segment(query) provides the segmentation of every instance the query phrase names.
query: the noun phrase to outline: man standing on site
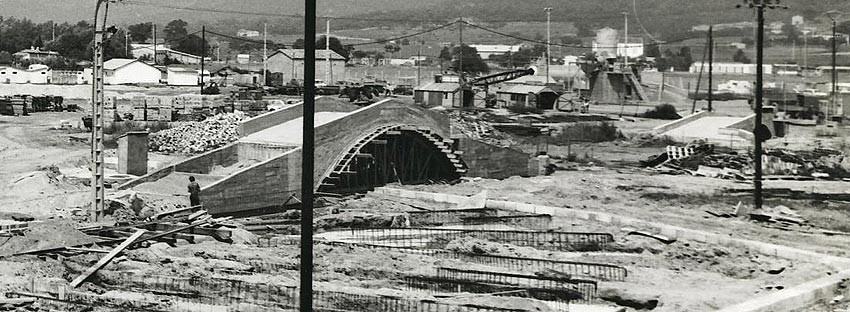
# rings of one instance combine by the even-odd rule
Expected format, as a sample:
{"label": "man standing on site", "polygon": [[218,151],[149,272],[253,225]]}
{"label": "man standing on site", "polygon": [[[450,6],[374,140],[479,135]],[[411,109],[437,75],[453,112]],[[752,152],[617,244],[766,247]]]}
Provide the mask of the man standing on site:
{"label": "man standing on site", "polygon": [[189,179],[190,183],[188,184],[188,188],[190,203],[190,207],[199,206],[200,204],[200,194],[201,190],[199,185],[195,180],[194,176],[190,176]]}

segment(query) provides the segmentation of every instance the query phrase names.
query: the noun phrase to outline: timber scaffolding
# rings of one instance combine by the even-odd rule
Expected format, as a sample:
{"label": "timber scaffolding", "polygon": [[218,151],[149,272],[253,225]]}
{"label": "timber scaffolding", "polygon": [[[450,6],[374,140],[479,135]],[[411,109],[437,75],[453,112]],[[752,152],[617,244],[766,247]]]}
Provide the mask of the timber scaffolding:
{"label": "timber scaffolding", "polygon": [[[122,285],[105,285],[109,289],[147,292],[169,297],[168,302],[173,302],[175,306],[163,306],[163,301],[134,300],[113,298],[77,292],[63,284],[54,284],[27,292],[17,291],[8,294],[84,306],[121,308],[133,311],[197,311],[201,308],[211,309],[215,306],[228,305],[239,305],[240,312],[259,312],[297,309],[299,300],[299,289],[295,286],[254,283],[234,279],[216,278],[178,278],[167,276],[140,276],[129,273],[121,273]],[[358,311],[367,312],[378,311],[401,312],[519,312],[524,310],[509,309],[470,304],[456,304],[427,299],[405,298],[396,296],[372,294],[359,294],[337,291],[313,290],[314,311]]]}
{"label": "timber scaffolding", "polygon": [[613,235],[609,233],[568,232],[552,231],[498,230],[460,229],[432,228],[366,228],[364,229],[350,229],[351,238],[355,242],[379,245],[384,245],[404,247],[421,247],[441,249],[451,241],[462,238],[472,238],[511,244],[518,246],[557,251],[592,251],[601,250],[614,242]]}

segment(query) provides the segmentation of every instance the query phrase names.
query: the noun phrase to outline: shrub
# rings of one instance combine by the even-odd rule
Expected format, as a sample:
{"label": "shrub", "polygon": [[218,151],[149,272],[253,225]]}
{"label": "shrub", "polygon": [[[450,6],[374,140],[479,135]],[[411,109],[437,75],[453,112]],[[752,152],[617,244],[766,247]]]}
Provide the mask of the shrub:
{"label": "shrub", "polygon": [[675,106],[668,104],[659,104],[652,109],[645,112],[642,116],[646,118],[660,119],[671,120],[683,118],[677,113]]}

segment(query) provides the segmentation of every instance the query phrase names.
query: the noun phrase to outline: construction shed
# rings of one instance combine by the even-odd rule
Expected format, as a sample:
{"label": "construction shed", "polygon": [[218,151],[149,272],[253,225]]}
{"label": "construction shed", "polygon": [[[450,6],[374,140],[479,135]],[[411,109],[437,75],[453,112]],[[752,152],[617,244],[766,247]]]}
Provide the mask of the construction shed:
{"label": "construction shed", "polygon": [[506,106],[518,106],[533,107],[541,109],[553,109],[559,97],[559,93],[546,86],[540,85],[510,85],[496,92],[498,100]]}
{"label": "construction shed", "polygon": [[431,82],[418,87],[414,91],[414,101],[417,103],[426,107],[442,106],[451,107],[460,107],[460,98],[459,93],[460,87],[458,83]]}

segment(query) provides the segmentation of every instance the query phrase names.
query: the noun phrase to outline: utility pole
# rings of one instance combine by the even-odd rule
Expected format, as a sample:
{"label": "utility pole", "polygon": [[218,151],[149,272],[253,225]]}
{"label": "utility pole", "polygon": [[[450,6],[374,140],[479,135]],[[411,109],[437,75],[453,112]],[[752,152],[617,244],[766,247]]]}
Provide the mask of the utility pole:
{"label": "utility pole", "polygon": [[314,147],[315,84],[316,18],[316,0],[305,0],[304,27],[305,52],[303,110],[301,189],[302,194],[301,203],[301,218],[300,231],[301,235],[300,274],[300,286],[299,290],[300,312],[312,312],[313,280],[313,226],[314,156],[315,152]]}
{"label": "utility pole", "polygon": [[202,43],[201,41],[202,50],[200,62],[200,74],[199,76],[200,94],[203,94],[204,84],[204,67],[205,60],[204,60],[206,52],[205,49],[205,42],[206,44],[205,35],[205,26],[206,25],[202,26]]}
{"label": "utility pole", "polygon": [[464,83],[463,60],[463,27],[464,21],[461,17],[459,24],[458,22],[459,28],[459,39],[458,58],[459,64],[458,69],[459,77],[460,93],[459,91],[460,96],[460,100],[459,102],[461,107],[463,107],[465,103],[464,102]]}
{"label": "utility pole", "polygon": [[153,45],[152,43],[153,51],[153,59],[154,65],[157,65],[157,39],[156,24],[152,24],[152,29]]}
{"label": "utility pole", "polygon": [[804,44],[803,59],[804,63],[803,70],[803,77],[805,77],[805,71],[807,70],[808,66],[807,61],[808,51],[807,38],[808,30],[804,30],[803,32],[804,36]]}
{"label": "utility pole", "polygon": [[547,7],[543,9],[547,15],[547,43],[546,66],[546,84],[549,85],[551,54],[551,30],[550,26],[551,20],[551,13],[552,7]]}
{"label": "utility pole", "polygon": [[[761,209],[763,204],[762,191],[762,140],[765,140],[762,121],[763,97],[763,74],[764,26],[764,12],[765,8],[788,8],[778,4],[779,0],[745,0],[746,7],[756,9],[757,28],[756,29],[756,73],[755,106],[755,123],[753,131],[754,137],[754,177],[753,181],[754,187],[754,209]],[[737,8],[745,7],[739,4]]]}
{"label": "utility pole", "polygon": [[267,76],[266,78],[267,72],[267,23],[264,23],[264,27],[263,54],[263,65],[262,86],[266,86],[267,82]]}
{"label": "utility pole", "polygon": [[624,27],[624,61],[625,67],[628,71],[629,64],[628,55],[628,12],[623,12],[625,22]]}
{"label": "utility pole", "polygon": [[418,49],[416,65],[417,65],[417,86],[421,86],[421,67],[422,59],[421,61],[422,46],[423,42],[421,40],[420,42],[419,49]]}
{"label": "utility pole", "polygon": [[326,67],[327,69],[325,73],[324,82],[329,85],[331,84],[332,76],[331,72],[332,70],[331,55],[331,51],[329,46],[330,44],[330,18],[326,22],[325,46],[326,62]]}
{"label": "utility pole", "polygon": [[709,62],[708,85],[708,100],[707,98],[708,106],[708,111],[710,112],[714,109],[712,108],[713,96],[713,70],[714,50],[713,29],[713,25],[710,25],[708,34],[709,38]]}
{"label": "utility pole", "polygon": [[[90,221],[95,222],[101,221],[102,214],[105,208],[104,189],[104,135],[103,131],[104,121],[104,80],[103,82],[104,72],[103,66],[104,60],[104,46],[107,32],[106,25],[109,2],[108,0],[98,0],[95,7],[94,32],[92,83],[92,161],[92,179],[91,183],[92,187],[92,205],[90,213]],[[103,19],[99,29],[97,22],[101,5],[105,3]]]}
{"label": "utility pole", "polygon": [[836,101],[837,87],[836,85],[837,81],[836,58],[837,51],[836,46],[837,39],[836,34],[836,29],[837,23],[835,19],[831,17],[832,19],[832,52],[831,57],[832,73],[832,77],[831,100],[830,107],[827,108],[826,117],[827,123],[830,119],[830,113],[834,113],[836,105]]}

